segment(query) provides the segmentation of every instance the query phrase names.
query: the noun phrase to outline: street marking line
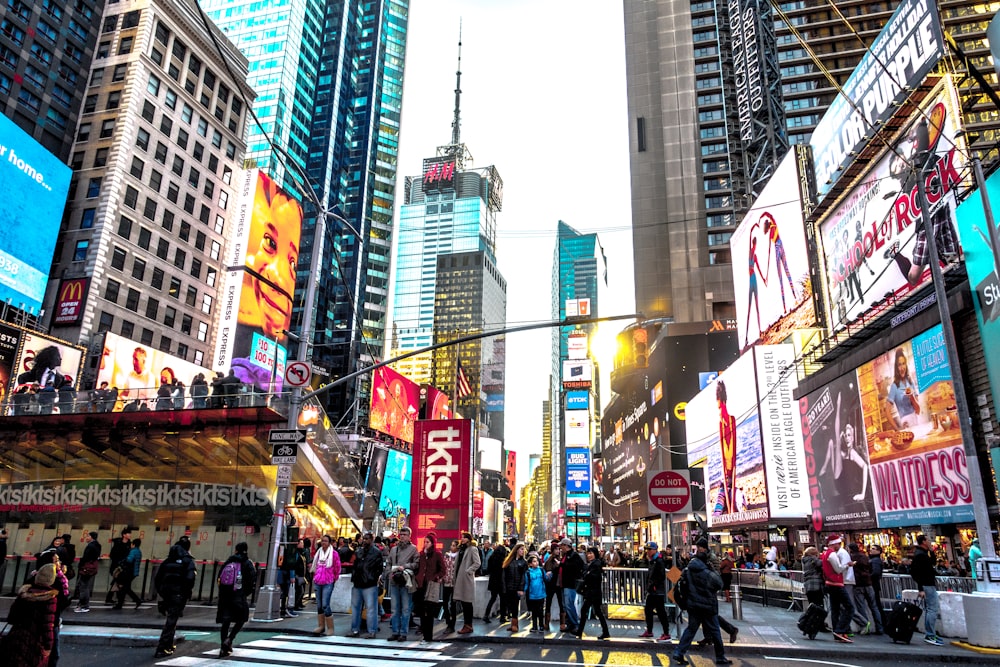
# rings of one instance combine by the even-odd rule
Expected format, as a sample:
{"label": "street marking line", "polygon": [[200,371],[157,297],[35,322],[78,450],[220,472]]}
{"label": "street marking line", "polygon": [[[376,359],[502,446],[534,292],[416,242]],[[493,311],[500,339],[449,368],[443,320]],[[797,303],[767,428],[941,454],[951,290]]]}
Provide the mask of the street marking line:
{"label": "street marking line", "polygon": [[[272,664],[293,665],[314,665],[318,663],[325,665],[348,666],[356,666],[358,662],[359,652],[356,651],[352,654],[337,655],[309,653],[295,653],[281,652],[277,655],[275,651],[250,649],[234,648],[232,657],[239,659],[268,661]],[[439,661],[416,661],[406,660],[404,664],[408,667],[434,667]],[[371,664],[370,656],[366,651],[363,655],[368,663]],[[214,650],[213,655],[218,653]]]}
{"label": "street marking line", "polygon": [[284,650],[308,651],[325,655],[332,655],[343,654],[357,656],[359,651],[363,651],[364,655],[368,656],[408,660],[439,660],[443,655],[437,651],[428,651],[415,648],[411,649],[400,648],[398,642],[392,649],[388,646],[382,648],[376,644],[360,643],[347,644],[338,642],[324,642],[322,638],[314,638],[311,642],[305,641],[281,641],[269,639],[262,639],[242,644],[234,648],[245,647]]}
{"label": "street marking line", "polygon": [[801,658],[788,657],[770,656],[763,656],[765,660],[775,660],[790,661],[811,663],[825,665],[830,665],[838,667],[862,667],[859,665],[855,665],[848,663],[842,663],[820,660]]}

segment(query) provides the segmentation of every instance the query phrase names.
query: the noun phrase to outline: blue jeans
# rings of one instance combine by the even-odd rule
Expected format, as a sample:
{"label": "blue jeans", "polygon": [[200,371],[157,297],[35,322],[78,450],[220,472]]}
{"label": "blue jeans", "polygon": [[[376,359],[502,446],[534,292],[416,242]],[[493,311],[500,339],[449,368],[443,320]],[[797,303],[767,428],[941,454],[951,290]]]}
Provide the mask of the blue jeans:
{"label": "blue jeans", "polygon": [[351,633],[360,632],[361,614],[362,606],[367,610],[367,624],[368,632],[374,634],[378,633],[378,624],[380,616],[380,612],[378,608],[378,586],[372,586],[362,589],[352,588],[351,599],[352,614]]}
{"label": "blue jeans", "polygon": [[399,586],[394,583],[390,585],[390,590],[392,605],[391,630],[393,634],[402,635],[406,635],[408,631],[413,601],[412,595],[405,586]]}
{"label": "blue jeans", "polygon": [[332,611],[330,608],[330,601],[334,586],[333,582],[328,584],[314,584],[317,606],[317,612],[328,617],[332,615]]}
{"label": "blue jeans", "polygon": [[576,631],[580,625],[580,621],[575,602],[576,602],[577,594],[576,590],[572,588],[563,588],[563,609],[567,618],[567,625],[569,629]]}
{"label": "blue jeans", "polygon": [[716,659],[720,660],[725,658],[723,645],[717,613],[705,612],[689,609],[688,614],[688,624],[682,635],[679,643],[674,650],[673,657],[682,658],[687,652],[699,628],[703,626],[705,637],[712,639],[715,649]]}
{"label": "blue jeans", "polygon": [[925,612],[925,632],[926,636],[936,636],[936,624],[939,613],[939,603],[938,592],[935,586],[921,586],[925,596],[924,600]]}

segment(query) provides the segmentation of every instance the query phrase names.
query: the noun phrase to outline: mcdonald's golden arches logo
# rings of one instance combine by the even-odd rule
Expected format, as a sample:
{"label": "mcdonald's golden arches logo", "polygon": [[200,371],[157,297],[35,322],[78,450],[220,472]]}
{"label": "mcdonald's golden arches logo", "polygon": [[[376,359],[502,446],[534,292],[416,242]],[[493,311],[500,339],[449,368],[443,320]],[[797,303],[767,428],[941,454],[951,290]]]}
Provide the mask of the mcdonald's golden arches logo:
{"label": "mcdonald's golden arches logo", "polygon": [[89,278],[77,278],[75,279],[63,279],[59,287],[53,322],[54,325],[74,325],[79,323],[82,317],[86,293],[89,285]]}

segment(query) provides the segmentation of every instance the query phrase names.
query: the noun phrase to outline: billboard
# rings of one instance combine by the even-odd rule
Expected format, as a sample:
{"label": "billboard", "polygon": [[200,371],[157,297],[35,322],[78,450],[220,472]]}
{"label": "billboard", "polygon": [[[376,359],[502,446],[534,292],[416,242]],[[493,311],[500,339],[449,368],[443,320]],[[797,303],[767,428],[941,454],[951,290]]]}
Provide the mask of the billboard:
{"label": "billboard", "polygon": [[814,158],[818,198],[822,200],[831,189],[841,171],[850,165],[862,145],[867,142],[871,133],[889,119],[898,106],[924,79],[944,54],[944,44],[936,3],[925,0],[903,0],[863,57],[813,131],[810,140]]}
{"label": "billboard", "polygon": [[439,540],[458,539],[462,530],[469,530],[469,500],[472,496],[471,482],[472,470],[472,423],[468,420],[418,420],[414,430],[410,528],[419,535],[434,530]]}
{"label": "billboard", "polygon": [[589,338],[585,332],[573,332],[567,338],[567,357],[570,359],[585,359],[588,355],[588,346]]}
{"label": "billboard", "polygon": [[[113,409],[121,411],[125,402],[137,399],[155,399],[158,387],[165,382],[170,385],[176,379],[189,389],[196,376],[201,375],[208,380],[214,377],[211,371],[159,350],[139,343],[110,332],[106,332],[96,380],[96,387],[106,382],[112,387],[117,387],[120,403]],[[186,392],[186,402],[190,398]]]}
{"label": "billboard", "polygon": [[928,524],[974,522],[970,481],[959,423],[952,376],[945,349],[941,324],[881,355],[857,370],[865,426],[878,525],[882,528]]}
{"label": "billboard", "polygon": [[565,410],[565,447],[589,447],[591,443],[590,414],[588,410]]}
{"label": "billboard", "polygon": [[[984,350],[1000,350],[1000,279],[996,271],[996,262],[990,239],[990,233],[983,207],[982,192],[975,190],[958,207],[956,216],[970,287],[973,293],[977,320]],[[994,405],[1000,405],[1000,358],[995,354],[985,354],[985,360],[987,373],[993,390]],[[988,198],[996,211],[1000,204],[1000,172],[996,172],[985,182]],[[1000,20],[994,19],[990,25],[1000,31]],[[1000,46],[1000,34],[995,45]]]}
{"label": "billboard", "polygon": [[505,394],[487,393],[485,406],[486,412],[503,412],[505,404]]}
{"label": "billboard", "polygon": [[566,448],[566,493],[581,494],[589,494],[591,490],[591,459],[589,449],[581,448]]}
{"label": "billboard", "polygon": [[869,479],[869,460],[856,370],[852,371],[799,399],[801,423],[809,486],[810,506],[813,527],[817,532],[837,528],[857,530],[874,527],[876,523],[874,499]]}
{"label": "billboard", "polygon": [[21,330],[0,324],[0,403],[5,402],[8,398],[7,394],[10,388],[11,380],[16,364],[15,357],[22,333]]}
{"label": "billboard", "polygon": [[57,297],[53,311],[52,326],[69,326],[79,324],[83,316],[85,300],[89,286],[90,278],[77,278],[73,279],[61,279],[57,293]]}
{"label": "billboard", "polygon": [[388,463],[388,449],[384,447],[373,446],[369,447],[366,470],[364,491],[361,501],[361,514],[362,518],[370,519],[374,518],[376,510],[380,508],[380,501]]}
{"label": "billboard", "polygon": [[429,384],[427,385],[422,385],[420,389],[422,404],[420,416],[427,419],[447,419],[451,417],[450,402],[450,397],[446,393]]}
{"label": "billboard", "polygon": [[781,343],[792,330],[811,326],[815,322],[808,252],[796,151],[788,152],[731,238],[739,340],[741,350],[759,340],[765,343]]}
{"label": "billboard", "polygon": [[33,314],[39,313],[44,296],[57,238],[67,198],[72,170],[44,148],[6,116],[0,114],[0,198],[4,203],[0,216],[0,302],[7,302]]}
{"label": "billboard", "polygon": [[710,526],[725,526],[766,521],[768,517],[768,503],[755,372],[754,353],[752,349],[742,356],[688,403],[686,410],[687,439],[689,459],[706,456],[705,476],[707,508]]}
{"label": "billboard", "polygon": [[506,463],[505,478],[509,489],[511,490],[512,494],[517,492],[516,481],[517,477],[516,470],[517,466],[516,451],[506,451]]}
{"label": "billboard", "polygon": [[50,380],[57,389],[68,381],[72,386],[76,387],[84,350],[60,340],[25,331],[21,333],[22,345],[17,355],[13,373],[16,377],[16,386],[27,384],[36,384],[44,387]]}
{"label": "billboard", "polygon": [[414,437],[414,424],[418,417],[420,406],[420,386],[387,366],[377,369],[373,372],[369,419],[370,428],[411,444]]}
{"label": "billboard", "polygon": [[572,390],[566,392],[566,410],[589,410],[589,391],[585,390]]}
{"label": "billboard", "polygon": [[405,525],[409,515],[412,480],[412,456],[394,449],[388,449],[385,467],[385,471],[378,508],[387,519],[396,518],[398,527]]}
{"label": "billboard", "polygon": [[427,158],[423,160],[423,165],[422,188],[424,192],[436,191],[453,188],[456,168],[456,162],[453,156],[448,158]]}
{"label": "billboard", "polygon": [[592,380],[592,373],[593,369],[592,362],[588,359],[580,360],[563,360],[563,369],[562,382],[564,388],[574,388],[578,389],[590,387]]}
{"label": "billboard", "polygon": [[[827,312],[831,331],[837,331],[886,300],[887,293],[904,297],[930,279],[924,232],[918,230],[922,216],[917,197],[917,170],[912,162],[918,154],[928,151],[926,183],[927,198],[940,250],[944,239],[957,237],[954,230],[955,188],[963,183],[966,161],[962,141],[959,135],[961,113],[954,87],[947,78],[927,100],[891,150],[884,153],[865,177],[819,225],[826,282]],[[945,260],[954,261],[957,257],[947,256]]]}
{"label": "billboard", "polygon": [[496,472],[500,472],[505,461],[503,455],[503,445],[501,441],[497,439],[485,437],[480,437],[478,440],[479,455],[478,460],[478,470],[490,470]]}
{"label": "billboard", "polygon": [[213,368],[226,374],[231,367],[242,381],[266,392],[282,391],[287,339],[295,297],[295,284],[302,229],[303,211],[300,203],[283,190],[265,173],[253,168],[241,173],[226,259],[226,268]]}

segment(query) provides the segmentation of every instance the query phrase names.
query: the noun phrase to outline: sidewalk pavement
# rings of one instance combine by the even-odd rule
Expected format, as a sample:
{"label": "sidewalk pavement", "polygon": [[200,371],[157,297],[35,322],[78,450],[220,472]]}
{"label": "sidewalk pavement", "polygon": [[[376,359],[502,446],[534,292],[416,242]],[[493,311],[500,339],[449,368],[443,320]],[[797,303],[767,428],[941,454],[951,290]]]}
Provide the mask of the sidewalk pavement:
{"label": "sidewalk pavement", "polygon": [[[804,637],[795,626],[799,613],[779,607],[745,603],[742,608],[744,620],[732,622],[740,629],[736,644],[725,643],[727,656],[735,658],[746,656],[792,657],[824,659],[870,659],[891,653],[896,660],[982,664],[997,664],[998,655],[975,651],[948,643],[940,647],[924,644],[922,632],[915,633],[911,644],[894,644],[885,636],[856,636],[853,644],[846,645],[835,642],[830,634],[820,634],[814,641]],[[526,632],[530,625],[527,615],[522,615],[521,632],[509,633],[507,625],[475,619],[473,632],[467,635],[450,634],[442,638],[453,643],[497,643],[613,646],[622,649],[648,649],[664,652],[679,639],[676,628],[671,627],[672,643],[637,638],[646,628],[640,620],[609,620],[612,639],[605,641],[596,640],[601,628],[595,619],[589,622],[583,639],[560,633],[556,622],[549,626],[555,631],[542,635]],[[70,643],[111,644],[126,642],[133,646],[154,646],[164,621],[157,611],[155,603],[147,603],[137,610],[128,607],[117,612],[96,601],[88,614],[76,614],[71,608],[64,612],[62,636]],[[190,603],[178,625],[178,635],[208,639],[219,631],[219,625],[215,621],[216,607]],[[309,603],[297,618],[287,618],[274,622],[250,621],[244,631],[310,635],[317,622],[314,603]],[[335,634],[346,635],[350,628],[350,617],[345,614],[334,614]],[[12,598],[0,598],[0,613],[5,617]],[[719,603],[722,616],[731,620],[730,605]],[[388,636],[388,620],[380,623],[380,636]],[[702,652],[710,657],[711,648],[699,649],[695,643],[691,653]],[[445,625],[439,620],[434,637],[441,637]],[[657,621],[653,633],[659,637],[662,631]],[[641,617],[641,610],[635,609],[631,617]],[[412,642],[420,639],[416,632],[411,632]]]}

